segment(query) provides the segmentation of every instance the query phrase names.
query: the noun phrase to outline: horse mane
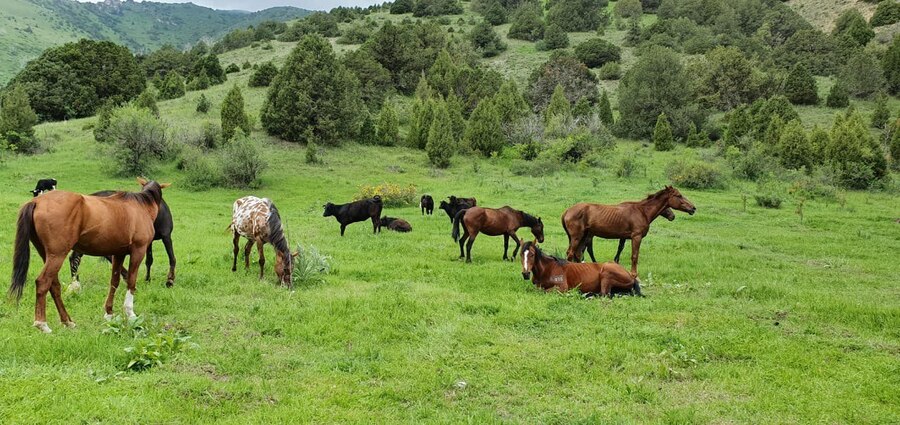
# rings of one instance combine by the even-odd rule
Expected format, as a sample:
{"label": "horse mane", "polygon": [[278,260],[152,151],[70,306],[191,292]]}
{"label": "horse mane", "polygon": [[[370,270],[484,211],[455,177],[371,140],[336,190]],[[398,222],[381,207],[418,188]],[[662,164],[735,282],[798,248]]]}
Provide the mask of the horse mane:
{"label": "horse mane", "polygon": [[565,265],[569,263],[567,260],[551,255],[545,254],[538,245],[531,241],[527,241],[522,244],[521,250],[523,251],[528,249],[528,247],[533,246],[535,250],[537,258],[545,257],[543,258],[549,258],[554,261],[559,265]]}
{"label": "horse mane", "polygon": [[270,213],[267,221],[269,233],[269,241],[275,248],[277,250],[281,252],[287,257],[286,261],[290,261],[291,254],[287,239],[284,234],[283,227],[279,212],[275,204],[269,201]]}
{"label": "horse mane", "polygon": [[645,199],[646,200],[648,200],[660,197],[668,194],[673,188],[672,186],[667,186],[662,189],[654,193],[650,194],[649,193]]}
{"label": "horse mane", "polygon": [[531,227],[537,225],[538,221],[539,220],[535,217],[523,211],[518,211],[522,214],[523,220],[523,224],[528,227]]}
{"label": "horse mane", "polygon": [[139,192],[113,191],[102,191],[94,193],[92,196],[104,196],[108,195],[109,198],[113,198],[134,201],[144,205],[160,204],[162,200],[162,190],[159,184],[155,181],[151,181],[145,185],[143,189]]}

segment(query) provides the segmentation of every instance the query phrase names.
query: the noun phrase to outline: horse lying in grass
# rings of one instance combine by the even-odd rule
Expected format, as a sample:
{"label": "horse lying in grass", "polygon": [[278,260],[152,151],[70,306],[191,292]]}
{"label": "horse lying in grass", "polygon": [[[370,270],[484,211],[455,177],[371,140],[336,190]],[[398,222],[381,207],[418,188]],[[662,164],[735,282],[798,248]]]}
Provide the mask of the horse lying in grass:
{"label": "horse lying in grass", "polygon": [[64,306],[58,274],[66,257],[73,249],[88,255],[99,256],[111,256],[113,264],[109,291],[105,305],[106,319],[112,318],[112,304],[121,276],[120,271],[127,255],[129,261],[124,309],[128,318],[134,317],[134,299],[138,269],[154,236],[153,223],[157,216],[162,198],[162,189],[169,185],[138,178],[143,190],[135,193],[118,192],[112,196],[100,197],[55,190],[35,198],[22,207],[19,214],[14,245],[13,270],[9,295],[21,300],[30,261],[29,240],[44,261],[44,265],[36,280],[35,327],[46,333],[52,332],[46,322],[46,293],[50,292],[63,324],[72,328],[74,324]]}
{"label": "horse lying in grass", "polygon": [[[498,209],[475,207],[459,211],[454,219],[452,234],[454,241],[458,241],[460,249],[460,259],[465,256],[467,264],[471,262],[471,249],[475,239],[480,232],[490,236],[504,235],[504,252],[503,259],[507,260],[509,238],[513,239],[516,244],[511,259],[514,260],[521,244],[515,232],[522,227],[529,227],[533,235],[539,242],[543,242],[544,238],[542,221],[539,217],[535,217],[522,211],[516,210],[507,206]],[[465,243],[466,251],[464,256],[463,247]],[[463,230],[462,236],[459,230],[461,226]]]}
{"label": "horse lying in grass", "polygon": [[620,245],[624,244],[624,239],[632,239],[631,274],[636,278],[641,239],[647,235],[651,223],[667,209],[675,209],[693,215],[697,208],[673,186],[667,186],[663,189],[648,196],[645,200],[634,202],[625,202],[615,205],[607,205],[584,203],[579,203],[566,210],[562,217],[562,225],[569,239],[569,246],[565,257],[570,261],[582,261],[583,247],[588,239],[593,236],[610,239],[620,239]]}
{"label": "horse lying in grass", "polygon": [[611,297],[615,293],[620,293],[624,292],[643,297],[640,286],[640,282],[621,266],[613,262],[599,263],[573,263],[554,257],[545,255],[534,241],[526,241],[522,247],[522,275],[525,280],[531,279],[534,285],[548,291],[553,290],[565,292],[571,289],[576,289],[586,294],[597,294]]}
{"label": "horse lying in grass", "polygon": [[232,272],[237,271],[237,260],[239,249],[239,241],[242,236],[248,239],[244,249],[245,268],[249,269],[249,260],[250,252],[254,244],[258,246],[259,260],[259,278],[263,280],[265,263],[264,244],[270,243],[276,250],[275,273],[280,283],[292,289],[293,258],[298,254],[292,254],[285,236],[279,211],[270,199],[251,196],[246,196],[235,201],[233,205],[233,215],[232,222],[229,228],[233,233],[233,263]]}

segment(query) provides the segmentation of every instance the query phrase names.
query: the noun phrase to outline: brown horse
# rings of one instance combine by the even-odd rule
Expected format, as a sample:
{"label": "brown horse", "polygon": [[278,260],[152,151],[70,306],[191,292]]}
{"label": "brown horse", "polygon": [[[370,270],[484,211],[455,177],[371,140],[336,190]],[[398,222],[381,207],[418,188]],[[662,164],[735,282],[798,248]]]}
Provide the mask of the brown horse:
{"label": "brown horse", "polygon": [[534,285],[548,291],[553,290],[565,292],[571,289],[577,289],[586,294],[596,294],[612,297],[613,293],[629,292],[634,295],[642,296],[639,280],[618,264],[611,262],[601,263],[571,263],[555,257],[545,255],[535,242],[527,241],[522,245],[522,275],[525,280],[531,279]]}
{"label": "brown horse", "polygon": [[[497,209],[474,207],[459,211],[454,218],[452,236],[454,241],[458,241],[460,249],[460,258],[464,258],[463,246],[467,239],[465,256],[467,262],[471,262],[471,249],[477,234],[483,233],[489,236],[504,235],[504,260],[508,259],[508,244],[510,236],[517,244],[511,256],[514,261],[521,243],[515,232],[522,227],[529,227],[537,240],[543,243],[544,237],[542,220],[524,212],[505,206]],[[462,225],[464,233],[460,238],[460,225]]]}
{"label": "brown horse", "polygon": [[9,290],[9,296],[21,299],[30,261],[30,240],[45,263],[36,281],[35,327],[46,333],[52,332],[46,322],[46,293],[50,292],[63,324],[69,327],[75,326],[63,304],[58,273],[68,253],[73,250],[92,256],[111,256],[113,262],[109,292],[105,305],[106,319],[112,318],[112,304],[120,279],[120,272],[126,256],[130,257],[127,279],[128,290],[125,296],[124,309],[127,317],[134,317],[134,296],[138,269],[154,236],[153,224],[162,201],[162,189],[169,185],[137,178],[143,189],[136,193],[119,192],[109,197],[90,196],[64,191],[52,191],[33,199],[22,207],[19,214],[14,248],[12,281]]}
{"label": "brown horse", "polygon": [[668,208],[686,212],[692,215],[696,212],[695,206],[676,189],[670,185],[648,197],[644,200],[635,202],[625,202],[615,205],[607,205],[584,203],[577,204],[566,210],[562,217],[562,225],[569,238],[567,257],[569,261],[582,261],[583,245],[593,236],[609,239],[620,239],[620,245],[624,243],[624,239],[631,239],[632,243],[631,274],[636,277],[641,239],[647,235],[651,223]]}
{"label": "brown horse", "polygon": [[[586,249],[590,257],[592,262],[597,262],[593,250],[593,235],[588,234],[582,242],[577,258],[584,258],[583,255]],[[675,219],[675,215],[671,208],[666,208],[658,215],[665,218],[669,221],[673,221]],[[626,239],[622,237],[619,241],[617,251],[613,261],[619,263],[620,256],[625,244]]]}
{"label": "brown horse", "polygon": [[254,244],[258,246],[259,260],[259,278],[263,280],[265,260],[264,243],[271,243],[276,250],[275,272],[280,283],[293,289],[292,281],[293,259],[298,253],[291,254],[289,245],[284,234],[283,227],[279,212],[273,202],[267,198],[259,198],[252,196],[246,196],[235,201],[233,205],[233,215],[232,222],[229,228],[233,233],[234,258],[232,270],[234,273],[237,269],[237,259],[239,251],[239,244],[241,236],[249,239],[244,249],[245,268],[249,268],[249,259],[251,250]]}

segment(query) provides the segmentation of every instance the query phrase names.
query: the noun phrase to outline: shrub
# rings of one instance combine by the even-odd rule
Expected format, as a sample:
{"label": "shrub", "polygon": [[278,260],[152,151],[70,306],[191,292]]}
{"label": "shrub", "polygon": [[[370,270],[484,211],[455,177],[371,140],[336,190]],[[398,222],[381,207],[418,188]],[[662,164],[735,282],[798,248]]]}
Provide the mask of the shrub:
{"label": "shrub", "polygon": [[658,117],[652,136],[654,147],[657,151],[666,151],[674,149],[675,140],[667,117],[665,113],[661,113]]}
{"label": "shrub", "polygon": [[802,63],[798,63],[792,69],[785,82],[783,91],[785,95],[792,104],[805,105],[814,105],[818,103],[818,94],[816,83],[813,77]]}
{"label": "shrub", "polygon": [[110,103],[100,108],[97,115],[97,122],[93,129],[94,139],[99,142],[105,142],[109,141],[108,130],[110,126],[113,113],[115,109]]}
{"label": "shrub", "polygon": [[456,145],[453,135],[452,123],[447,108],[446,102],[442,101],[438,101],[435,106],[433,117],[428,133],[427,142],[425,148],[427,154],[430,162],[435,166],[439,168],[447,168],[450,164],[450,159],[456,149]]}
{"label": "shrub", "polygon": [[244,111],[244,103],[242,94],[239,86],[235,85],[228,93],[223,102],[221,109],[221,116],[222,136],[225,141],[229,141],[234,135],[236,129],[242,129],[245,135],[249,135],[251,130],[250,120],[248,116]]}
{"label": "shrub", "polygon": [[766,192],[760,192],[754,195],[754,198],[758,206],[765,208],[775,209],[779,209],[781,207],[782,201],[781,195],[778,194],[772,191],[768,191]]}
{"label": "shrub", "polygon": [[159,117],[160,113],[157,104],[157,99],[155,91],[153,89],[147,88],[134,102],[135,106],[139,108],[143,108],[149,110],[154,116]]}
{"label": "shrub", "polygon": [[892,160],[892,164],[895,169],[900,169],[900,120],[895,121],[889,144],[889,150]]}
{"label": "shrub", "polygon": [[894,0],[884,0],[879,3],[874,13],[870,19],[871,26],[876,27],[894,24],[900,20],[900,4]]}
{"label": "shrub", "polygon": [[529,2],[523,2],[512,16],[511,23],[507,36],[511,39],[516,39],[530,41],[535,41],[540,40],[543,36],[545,29],[540,6]]}
{"label": "shrub", "polygon": [[559,25],[551,24],[545,28],[543,36],[543,41],[539,50],[554,50],[568,47],[569,43],[569,39],[567,34]]}
{"label": "shrub", "polygon": [[548,25],[553,24],[559,25],[563,30],[573,32],[582,32],[595,30],[603,24],[605,16],[601,12],[608,4],[608,0],[555,0],[549,3],[549,8],[547,15],[547,21]]}
{"label": "shrub", "polygon": [[391,103],[385,103],[379,114],[376,130],[376,143],[383,146],[394,146],[398,144],[400,140],[399,131],[399,122],[395,111]]}
{"label": "shrub", "polygon": [[224,184],[231,187],[240,188],[252,188],[258,186],[260,176],[267,166],[262,157],[258,144],[238,130],[230,142],[225,148],[222,156],[220,165],[222,172]]}
{"label": "shrub", "polygon": [[253,66],[252,65],[249,61],[245,61],[242,65],[242,69],[245,70],[249,69]]}
{"label": "shrub", "polygon": [[361,185],[353,199],[356,200],[368,199],[377,195],[380,196],[385,207],[403,207],[416,205],[418,201],[417,196],[417,188],[413,185],[403,186],[396,184],[386,183],[375,185]]}
{"label": "shrub", "polygon": [[205,94],[201,94],[197,104],[196,111],[204,114],[208,112],[211,106],[211,105],[210,101],[206,98]]}
{"label": "shrub", "polygon": [[560,162],[548,157],[543,157],[532,161],[526,160],[522,160],[514,161],[510,166],[510,172],[515,175],[520,176],[541,177],[555,174],[560,168]]}
{"label": "shrub", "polygon": [[604,90],[601,96],[599,103],[598,110],[598,114],[599,118],[604,125],[608,126],[612,126],[614,123],[613,113],[611,107],[607,92]]}
{"label": "shrub", "polygon": [[571,106],[569,101],[566,97],[562,86],[558,84],[552,94],[550,102],[544,112],[544,118],[545,124],[549,123],[553,118],[559,118],[565,120],[572,118]]}
{"label": "shrub", "polygon": [[601,67],[607,63],[620,61],[621,55],[621,49],[617,46],[601,38],[594,38],[586,41],[575,47],[575,53],[576,57],[589,67],[594,68]]}
{"label": "shrub", "polygon": [[824,151],[824,157],[831,165],[840,184],[846,187],[854,189],[866,189],[876,184],[887,175],[887,165],[881,147],[863,123],[862,117],[857,112],[850,110],[846,116],[838,115],[835,119],[831,130],[829,142]]}
{"label": "shrub", "polygon": [[751,181],[757,181],[768,174],[771,169],[771,157],[767,155],[759,144],[755,144],[745,152],[734,146],[729,146],[726,148],[725,157],[733,171],[733,175],[738,178]]}
{"label": "shrub", "polygon": [[22,86],[15,86],[4,95],[0,107],[0,140],[5,140],[8,147],[22,153],[34,153],[39,146],[34,138],[33,126],[39,121],[37,115],[31,107],[27,94]]}
{"label": "shrub", "polygon": [[225,72],[226,74],[235,73],[240,71],[240,67],[236,64],[235,63],[231,63],[225,68]]}
{"label": "shrub", "polygon": [[558,85],[562,86],[566,97],[571,104],[581,98],[585,98],[592,104],[597,102],[599,95],[596,76],[582,63],[576,58],[567,54],[552,54],[550,59],[532,73],[529,79],[529,88],[527,92],[528,99],[535,111],[543,111],[549,103],[553,93]]}
{"label": "shrub", "polygon": [[198,147],[207,150],[211,150],[220,147],[223,143],[222,131],[220,126],[213,122],[208,121],[203,124],[200,137],[198,138],[197,142]]}
{"label": "shrub", "polygon": [[489,23],[494,26],[501,25],[506,23],[508,18],[506,8],[498,2],[500,1],[494,0],[489,3],[488,9],[483,12],[484,19]]}
{"label": "shrub", "polygon": [[469,32],[468,37],[474,50],[481,52],[482,57],[492,57],[507,49],[506,44],[502,42],[500,37],[491,25],[487,22],[482,22],[477,25]]}
{"label": "shrub", "polygon": [[812,144],[801,123],[797,119],[787,123],[782,132],[777,146],[778,156],[784,166],[791,169],[799,169],[803,167],[810,172],[815,158],[815,153]]}
{"label": "shrub", "polygon": [[725,187],[725,179],[721,170],[716,166],[707,162],[689,161],[677,160],[670,163],[666,169],[666,175],[673,184],[679,187],[685,187],[691,189],[719,189]]}
{"label": "shrub", "polygon": [[108,129],[103,132],[103,138],[107,143],[108,156],[114,159],[114,171],[123,176],[148,175],[156,161],[164,158],[169,151],[165,125],[148,110],[130,106],[116,110],[112,115]]}
{"label": "shrub", "polygon": [[871,126],[878,129],[885,129],[891,115],[890,110],[888,107],[888,101],[887,96],[881,95],[876,98],[875,107],[871,119]]}
{"label": "shrub", "polygon": [[886,81],[882,69],[874,57],[870,54],[864,51],[859,51],[848,60],[839,73],[838,78],[845,83],[847,89],[850,95],[859,98],[870,98],[877,93],[881,92],[886,85]]}
{"label": "shrub", "polygon": [[493,153],[502,151],[505,140],[498,112],[490,100],[480,101],[470,117],[469,124],[466,129],[464,138],[467,146],[473,150],[481,153],[485,156],[489,156]]}
{"label": "shrub", "polygon": [[621,19],[634,18],[638,18],[642,15],[643,11],[642,5],[640,0],[618,0],[614,8],[614,12],[617,17]]}
{"label": "shrub", "polygon": [[892,94],[896,94],[900,93],[900,34],[894,36],[893,40],[881,60],[881,66],[888,90]]}
{"label": "shrub", "polygon": [[599,79],[604,80],[620,80],[622,73],[620,64],[617,62],[607,62],[601,66],[597,72]]}
{"label": "shrub", "polygon": [[836,19],[833,34],[837,36],[842,36],[851,40],[860,46],[865,46],[875,35],[875,33],[858,9],[850,8],[845,11]]}
{"label": "shrub", "polygon": [[826,100],[826,106],[832,108],[844,108],[849,106],[849,95],[846,87],[841,81],[837,81],[831,88]]}
{"label": "shrub", "polygon": [[270,61],[265,63],[264,63],[256,69],[256,71],[252,74],[248,83],[249,87],[266,87],[270,85],[272,81],[278,73],[276,66]]}
{"label": "shrub", "polygon": [[209,77],[205,74],[200,75],[192,78],[185,88],[189,91],[193,91],[204,90],[210,87],[210,81]]}
{"label": "shrub", "polygon": [[221,185],[223,178],[222,172],[217,163],[209,156],[204,154],[198,149],[191,147],[184,147],[181,155],[180,166],[184,173],[184,179],[183,186],[190,190],[201,191]]}
{"label": "shrub", "polygon": [[615,175],[620,178],[629,178],[633,176],[639,167],[639,162],[634,154],[629,154],[620,158],[616,165],[615,170]]}
{"label": "shrub", "polygon": [[564,137],[550,141],[548,147],[539,156],[545,158],[550,158],[556,161],[564,163],[578,163],[588,158],[591,154],[596,152],[608,145],[608,141],[601,137],[596,137],[585,131],[577,131]]}
{"label": "shrub", "polygon": [[323,276],[330,272],[330,257],[319,252],[317,248],[311,245],[305,246],[298,244],[295,250],[297,254],[293,261],[294,268],[292,274],[293,285],[305,283],[314,283],[323,281]]}

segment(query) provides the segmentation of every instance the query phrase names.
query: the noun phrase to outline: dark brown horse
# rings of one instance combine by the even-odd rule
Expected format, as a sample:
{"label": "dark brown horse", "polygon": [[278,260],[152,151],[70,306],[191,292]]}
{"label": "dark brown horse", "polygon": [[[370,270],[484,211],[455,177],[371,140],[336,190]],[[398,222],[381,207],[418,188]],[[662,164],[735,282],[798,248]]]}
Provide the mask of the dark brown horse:
{"label": "dark brown horse", "polygon": [[[529,227],[537,240],[543,243],[544,237],[542,220],[527,213],[505,206],[498,209],[475,207],[459,211],[454,218],[452,236],[454,241],[458,241],[460,249],[460,258],[466,257],[466,262],[471,262],[471,249],[477,234],[482,233],[489,236],[504,235],[504,260],[508,259],[508,244],[510,236],[517,244],[512,254],[514,260],[521,244],[515,232],[522,227]],[[464,232],[460,238],[460,225],[462,225]],[[463,247],[467,240],[466,251],[464,256]]]}
{"label": "dark brown horse", "polygon": [[52,331],[46,323],[46,293],[50,292],[63,324],[70,327],[75,326],[63,304],[58,273],[68,253],[73,250],[92,256],[111,256],[113,261],[109,293],[105,305],[106,319],[112,318],[112,304],[120,279],[120,272],[126,256],[130,257],[124,308],[127,317],[134,317],[134,296],[138,269],[154,236],[153,224],[162,201],[162,189],[169,185],[138,178],[143,190],[136,193],[121,192],[108,197],[89,196],[65,191],[52,191],[33,199],[22,207],[19,214],[14,249],[12,281],[9,290],[9,296],[21,299],[30,261],[29,240],[45,263],[36,281],[35,327],[44,332]]}
{"label": "dark brown horse", "polygon": [[562,225],[569,238],[567,257],[569,261],[581,261],[584,247],[590,237],[595,236],[608,239],[620,239],[620,245],[624,243],[624,239],[632,239],[631,274],[636,277],[641,239],[647,235],[651,223],[668,208],[694,214],[696,210],[695,206],[676,189],[669,185],[663,189],[648,196],[645,200],[634,202],[625,202],[615,205],[608,205],[581,203],[575,205],[566,210],[562,217]]}
{"label": "dark brown horse", "polygon": [[[584,258],[583,255],[586,249],[590,257],[592,262],[597,262],[593,250],[593,235],[588,235],[582,243],[577,258]],[[665,208],[658,216],[666,218],[668,221],[672,221],[676,218],[674,213],[671,208]],[[617,251],[613,261],[619,264],[620,255],[624,247],[626,239],[622,237],[619,241]]]}
{"label": "dark brown horse", "polygon": [[527,241],[522,245],[522,275],[525,280],[531,279],[534,285],[548,291],[553,290],[565,292],[571,289],[577,289],[586,294],[598,294],[611,297],[615,293],[629,292],[638,296],[642,296],[639,280],[618,264],[611,262],[601,263],[573,263],[554,257],[545,255],[535,242]]}

